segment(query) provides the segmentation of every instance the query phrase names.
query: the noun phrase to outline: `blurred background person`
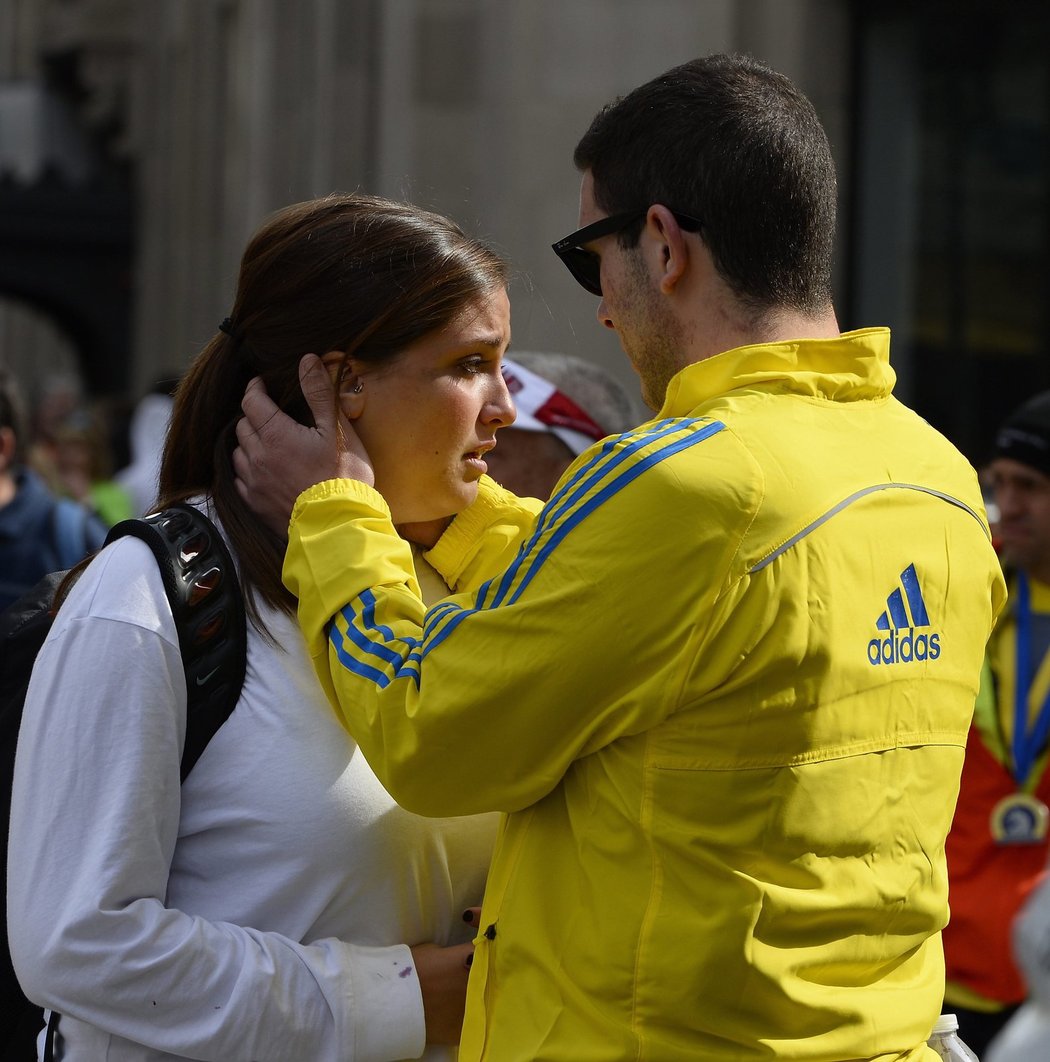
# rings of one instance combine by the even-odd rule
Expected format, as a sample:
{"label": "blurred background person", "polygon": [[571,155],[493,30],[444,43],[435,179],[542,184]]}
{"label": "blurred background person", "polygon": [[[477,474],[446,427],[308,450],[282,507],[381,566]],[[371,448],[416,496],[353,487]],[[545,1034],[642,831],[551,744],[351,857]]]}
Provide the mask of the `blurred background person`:
{"label": "blurred background person", "polygon": [[19,391],[23,425],[21,448],[24,462],[40,476],[54,493],[64,494],[58,469],[58,437],[61,429],[82,406],[84,401],[83,387],[76,374],[61,368],[47,374],[37,389],[29,387],[26,379],[18,369],[11,373],[20,381]]}
{"label": "blurred background person", "polygon": [[617,379],[599,365],[575,355],[552,352],[517,351],[503,362],[503,374],[514,401],[518,416],[512,426],[501,431],[497,447],[485,457],[492,478],[519,496],[547,499],[558,479],[574,458],[599,439],[630,430],[647,417],[644,407]]}
{"label": "blurred background person", "polygon": [[142,515],[143,511],[133,511],[130,494],[113,479],[113,460],[104,407],[97,403],[76,410],[57,428],[54,438],[54,458],[53,469],[58,481],[54,485],[58,492],[86,506],[108,527],[133,516]]}
{"label": "blurred background person", "polygon": [[1050,393],[1037,394],[1007,417],[996,436],[993,459],[985,470],[997,516],[996,536],[1009,587],[1009,603],[989,641],[982,683],[967,744],[957,810],[947,842],[951,918],[944,932],[946,972],[945,1010],[958,1014],[962,1038],[979,1056],[1027,995],[1027,985],[1011,953],[1011,926],[1026,899],[1044,877],[1050,842],[1050,771],[1046,754],[1050,720]]}
{"label": "blurred background person", "polygon": [[40,476],[24,463],[25,424],[21,394],[13,377],[6,369],[0,368],[0,608],[6,608],[49,572],[70,567],[102,545],[107,531],[103,523],[82,505],[70,499],[55,497]]}
{"label": "blurred background person", "polygon": [[133,515],[140,516],[150,511],[157,497],[162,451],[173,407],[173,395],[177,381],[173,379],[165,379],[158,382],[136,405],[132,414],[128,431],[130,462],[116,473],[114,480],[129,496]]}

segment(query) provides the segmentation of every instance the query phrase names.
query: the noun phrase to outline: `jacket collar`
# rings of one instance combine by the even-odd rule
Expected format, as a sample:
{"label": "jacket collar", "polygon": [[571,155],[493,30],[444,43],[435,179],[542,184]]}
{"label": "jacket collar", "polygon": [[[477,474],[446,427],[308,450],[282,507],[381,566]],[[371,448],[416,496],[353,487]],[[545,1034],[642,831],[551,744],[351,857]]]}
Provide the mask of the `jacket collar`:
{"label": "jacket collar", "polygon": [[756,388],[768,392],[787,393],[838,402],[889,398],[897,377],[889,362],[890,329],[877,327],[847,332],[834,339],[804,339],[738,347],[686,367],[671,379],[659,418],[684,416],[709,400],[736,390]]}

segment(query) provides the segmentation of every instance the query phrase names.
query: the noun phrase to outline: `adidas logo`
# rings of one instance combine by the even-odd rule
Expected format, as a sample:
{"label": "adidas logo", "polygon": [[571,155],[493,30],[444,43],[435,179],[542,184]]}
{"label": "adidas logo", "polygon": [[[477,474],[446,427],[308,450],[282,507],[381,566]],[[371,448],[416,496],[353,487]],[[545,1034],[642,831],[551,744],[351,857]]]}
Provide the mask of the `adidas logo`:
{"label": "adidas logo", "polygon": [[937,659],[941,653],[940,634],[921,631],[931,625],[914,564],[901,572],[900,585],[887,597],[887,607],[876,620],[876,629],[887,634],[874,637],[867,645],[868,662],[873,665],[902,663]]}

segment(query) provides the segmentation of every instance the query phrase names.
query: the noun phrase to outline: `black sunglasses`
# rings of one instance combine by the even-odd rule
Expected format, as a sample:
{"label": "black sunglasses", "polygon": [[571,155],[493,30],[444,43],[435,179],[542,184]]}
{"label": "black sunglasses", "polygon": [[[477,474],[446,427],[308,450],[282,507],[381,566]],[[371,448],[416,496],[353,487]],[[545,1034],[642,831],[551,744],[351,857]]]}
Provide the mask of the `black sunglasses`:
{"label": "black sunglasses", "polygon": [[[646,215],[649,207],[609,216],[575,231],[552,245],[554,251],[580,285],[591,294],[601,296],[600,273],[600,257],[593,252],[584,249],[583,245],[603,236],[621,231],[633,222]],[[702,222],[693,216],[672,210],[672,214],[681,228],[687,231],[698,231],[702,226]]]}

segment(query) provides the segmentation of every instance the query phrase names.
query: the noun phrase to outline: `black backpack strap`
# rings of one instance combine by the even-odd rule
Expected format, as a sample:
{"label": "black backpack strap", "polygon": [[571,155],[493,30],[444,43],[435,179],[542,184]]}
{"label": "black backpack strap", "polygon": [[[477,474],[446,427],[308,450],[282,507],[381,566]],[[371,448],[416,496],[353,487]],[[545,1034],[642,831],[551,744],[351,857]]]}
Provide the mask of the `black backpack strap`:
{"label": "black backpack strap", "polygon": [[195,507],[180,503],[151,516],[120,522],[109,531],[106,544],[129,534],[147,543],[157,559],[178,632],[187,685],[187,730],[180,772],[183,782],[207,745],[232,712],[240,696],[246,672],[247,638],[245,607],[233,559],[217,527]]}

